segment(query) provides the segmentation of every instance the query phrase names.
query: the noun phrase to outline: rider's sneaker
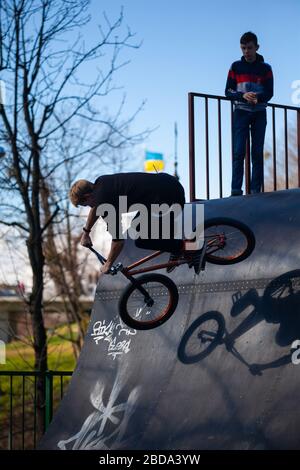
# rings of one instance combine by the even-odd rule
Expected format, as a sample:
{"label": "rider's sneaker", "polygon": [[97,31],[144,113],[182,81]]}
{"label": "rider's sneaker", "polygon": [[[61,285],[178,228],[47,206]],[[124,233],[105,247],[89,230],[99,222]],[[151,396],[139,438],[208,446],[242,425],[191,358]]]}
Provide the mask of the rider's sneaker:
{"label": "rider's sneaker", "polygon": [[[196,274],[199,274],[201,269],[201,259],[202,251],[201,249],[194,252],[175,253],[171,253],[170,255],[169,262],[175,261],[179,260],[184,257],[188,257],[190,259],[188,263],[189,268],[193,267]],[[168,266],[165,270],[169,273],[171,272],[178,266],[172,265],[174,266]]]}
{"label": "rider's sneaker", "polygon": [[[171,262],[179,260],[181,257],[181,253],[171,253],[169,258],[169,262]],[[177,266],[173,265],[174,266],[168,266],[166,269],[167,272],[169,273],[173,271]]]}
{"label": "rider's sneaker", "polygon": [[202,249],[198,250],[192,255],[192,259],[190,263],[189,264],[189,268],[194,267],[194,270],[197,275],[200,273],[201,267],[201,261]]}

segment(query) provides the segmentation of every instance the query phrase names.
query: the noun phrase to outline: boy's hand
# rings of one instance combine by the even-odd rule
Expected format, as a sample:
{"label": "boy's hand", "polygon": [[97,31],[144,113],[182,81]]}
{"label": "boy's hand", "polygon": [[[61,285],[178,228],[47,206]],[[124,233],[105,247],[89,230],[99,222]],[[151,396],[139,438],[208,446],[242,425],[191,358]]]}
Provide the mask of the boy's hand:
{"label": "boy's hand", "polygon": [[244,94],[243,93],[243,98],[247,101],[253,104],[257,104],[257,94],[254,92],[248,92]]}
{"label": "boy's hand", "polygon": [[91,239],[88,233],[84,232],[83,233],[80,240],[80,244],[85,247],[93,246],[92,240]]}

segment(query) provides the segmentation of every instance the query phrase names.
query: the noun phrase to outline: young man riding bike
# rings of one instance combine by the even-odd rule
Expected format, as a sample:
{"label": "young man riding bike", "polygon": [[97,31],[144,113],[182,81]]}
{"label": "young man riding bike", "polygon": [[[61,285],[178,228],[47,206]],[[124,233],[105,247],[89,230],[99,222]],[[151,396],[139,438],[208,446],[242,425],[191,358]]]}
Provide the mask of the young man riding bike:
{"label": "young man riding bike", "polygon": [[[135,245],[140,248],[170,252],[170,262],[185,256],[185,241],[174,237],[174,219],[171,223],[169,238],[161,237],[157,239],[151,238],[151,225],[154,221],[153,204],[158,205],[166,204],[170,206],[177,204],[181,210],[184,208],[185,200],[184,188],[173,176],[163,173],[155,174],[137,173],[123,173],[99,176],[94,183],[82,179],[75,182],[70,189],[69,197],[74,207],[87,206],[91,207],[80,242],[85,247],[92,246],[90,235],[92,227],[100,216],[105,219],[109,219],[109,207],[113,208],[115,212],[114,222],[107,222],[108,230],[112,236],[111,248],[106,262],[101,269],[101,273],[109,273],[111,267],[123,249],[124,239],[121,229],[121,215],[126,212],[120,204],[120,197],[126,197],[126,207],[128,208],[134,205],[143,205],[147,211],[147,217],[141,220],[140,225],[147,224],[147,236],[135,238]],[[199,250],[194,253],[193,260],[189,266],[194,268],[196,273],[199,274]],[[171,272],[175,267],[169,267],[166,271]],[[135,218],[140,216],[139,211]],[[188,251],[189,258],[192,252]]]}

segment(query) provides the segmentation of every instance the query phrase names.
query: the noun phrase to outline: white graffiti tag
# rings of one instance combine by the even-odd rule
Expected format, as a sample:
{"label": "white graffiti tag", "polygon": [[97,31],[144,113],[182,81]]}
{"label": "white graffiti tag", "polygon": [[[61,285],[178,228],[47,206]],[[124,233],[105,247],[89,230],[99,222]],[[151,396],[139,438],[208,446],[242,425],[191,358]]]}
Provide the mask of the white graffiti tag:
{"label": "white graffiti tag", "polygon": [[121,391],[121,381],[117,379],[115,382],[106,406],[103,399],[105,387],[100,381],[97,382],[90,396],[90,401],[95,409],[85,420],[80,430],[73,436],[65,440],[60,440],[57,445],[60,450],[108,450],[111,448],[119,448],[124,440],[124,436],[127,426],[129,420],[136,408],[140,387],[136,387],[130,392],[126,402],[120,403],[118,398]]}
{"label": "white graffiti tag", "polygon": [[122,335],[127,337],[131,336],[136,335],[137,331],[126,327],[121,323],[110,321],[107,325],[104,319],[103,321],[96,321],[93,326],[93,330],[91,334],[97,346],[101,340],[108,342],[108,355],[115,359],[118,355],[126,354],[130,351],[131,339],[127,339],[121,338]]}
{"label": "white graffiti tag", "polygon": [[107,326],[105,323],[105,319],[102,323],[102,321],[98,321],[94,323],[93,328],[93,333],[91,333],[91,336],[93,337],[97,345],[101,339],[110,341],[110,339],[113,333],[114,328],[114,324],[111,320]]}

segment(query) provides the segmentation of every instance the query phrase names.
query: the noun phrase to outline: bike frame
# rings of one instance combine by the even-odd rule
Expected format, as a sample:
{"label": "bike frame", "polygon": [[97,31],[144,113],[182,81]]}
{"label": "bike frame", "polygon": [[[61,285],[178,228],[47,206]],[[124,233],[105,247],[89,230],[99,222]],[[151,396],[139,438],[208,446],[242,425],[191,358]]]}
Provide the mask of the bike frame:
{"label": "bike frame", "polygon": [[[158,264],[142,268],[143,269],[133,269],[147,262],[148,261],[157,257],[164,253],[163,251],[157,251],[149,255],[126,267],[121,267],[120,272],[129,280],[147,297],[150,295],[147,292],[138,282],[133,276],[137,274],[140,274],[156,270],[165,268],[169,266],[176,266],[187,263],[189,259],[185,259]],[[106,258],[105,258],[91,246],[89,248],[97,257],[102,264],[106,263]],[[112,271],[111,274],[115,274]]]}
{"label": "bike frame", "polygon": [[[155,252],[125,267],[120,264],[112,268],[110,274],[115,274],[119,271],[145,296],[145,300],[151,302],[151,298],[146,290],[142,286],[133,276],[157,270],[175,266],[176,267],[180,265],[189,263],[192,259],[192,255],[188,256],[187,253],[184,258],[176,260],[163,263],[156,264],[138,269],[134,269],[159,256],[166,252],[162,251],[155,251]],[[207,248],[213,246],[214,240],[216,236],[212,236],[213,238],[209,240],[210,237],[205,237],[204,246],[203,244],[202,250],[201,265],[205,260],[205,256]],[[96,250],[91,246],[87,247],[94,253],[103,265],[107,260]],[[211,251],[210,253],[216,251],[220,248],[217,246],[216,250]],[[221,239],[222,242],[222,236]]]}
{"label": "bike frame", "polygon": [[[137,267],[159,256],[165,252],[162,251],[155,251],[155,252],[133,263],[128,266],[123,268],[123,273],[124,275],[128,274],[133,275],[141,274],[169,267],[177,266],[188,263],[192,260],[192,255],[188,256],[187,251],[185,254],[185,258],[164,263],[157,264],[139,269],[134,269]],[[208,247],[212,247],[217,236],[219,238],[219,242],[224,243],[224,239],[223,235],[213,235],[205,238],[204,244],[202,249],[205,253]],[[210,253],[211,254],[221,248],[218,244],[215,250],[211,250]],[[209,240],[210,237],[214,239]]]}
{"label": "bike frame", "polygon": [[[152,300],[148,293],[142,286],[132,275],[136,272],[130,273],[130,269],[136,265],[144,263],[150,259],[163,253],[162,251],[158,251],[151,255],[150,255],[127,267],[123,267],[121,264],[120,272],[139,290],[145,297],[146,302],[151,302]],[[102,264],[106,263],[106,258],[105,258],[91,246],[87,247],[94,253]],[[112,269],[110,274],[117,274],[118,270],[114,267],[115,271]],[[145,268],[148,272],[156,268],[153,266],[149,268]],[[147,272],[145,271],[139,271],[142,272]],[[168,264],[163,264],[166,265]]]}
{"label": "bike frame", "polygon": [[164,253],[163,251],[155,251],[155,252],[135,262],[124,268],[123,274],[135,275],[149,272],[169,267],[178,266],[182,264],[186,264],[188,262],[188,258],[180,260],[169,261],[164,263],[155,264],[150,266],[138,269],[134,269],[157,257]]}
{"label": "bike frame", "polygon": [[[137,261],[119,270],[124,276],[131,280],[131,276],[145,273],[170,267],[177,266],[188,263],[192,260],[192,255],[188,256],[186,253],[186,257],[182,259],[156,264],[138,269],[134,269],[161,255],[166,252],[160,250],[140,259]],[[207,239],[211,237],[205,237],[205,241],[202,250],[206,251],[207,248],[213,246],[216,236],[218,236],[222,244],[223,242],[222,236],[219,235],[213,235],[211,240]],[[106,261],[106,259],[92,247],[88,248],[95,254],[103,265]],[[217,246],[215,250],[210,251],[210,254],[218,250],[221,246]]]}

